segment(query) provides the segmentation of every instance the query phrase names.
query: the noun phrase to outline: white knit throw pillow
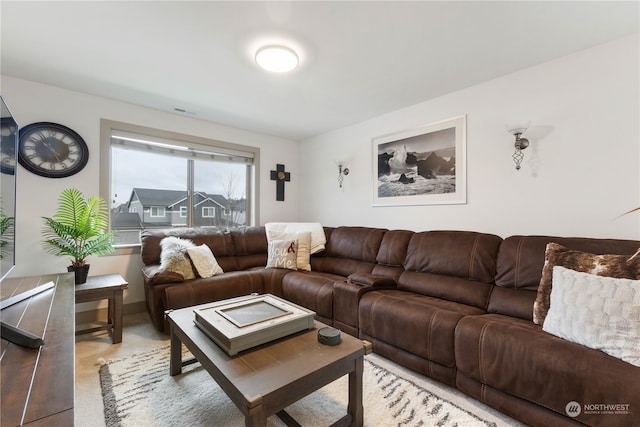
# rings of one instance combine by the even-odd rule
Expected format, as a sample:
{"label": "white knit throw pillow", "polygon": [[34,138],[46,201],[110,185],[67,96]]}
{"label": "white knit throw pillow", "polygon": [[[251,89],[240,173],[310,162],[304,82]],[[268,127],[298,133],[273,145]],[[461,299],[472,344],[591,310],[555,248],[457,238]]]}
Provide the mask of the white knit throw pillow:
{"label": "white knit throw pillow", "polygon": [[636,366],[640,367],[640,304],[640,280],[621,279],[599,276],[575,271],[559,266],[554,266],[550,308],[543,325],[544,331],[568,340],[606,353]]}

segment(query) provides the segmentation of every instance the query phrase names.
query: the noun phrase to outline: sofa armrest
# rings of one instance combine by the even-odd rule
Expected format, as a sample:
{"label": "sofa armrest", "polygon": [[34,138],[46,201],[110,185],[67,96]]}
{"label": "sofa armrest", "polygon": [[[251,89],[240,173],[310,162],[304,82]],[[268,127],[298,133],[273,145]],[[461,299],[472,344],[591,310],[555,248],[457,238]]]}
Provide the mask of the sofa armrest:
{"label": "sofa armrest", "polygon": [[370,292],[376,292],[385,289],[392,289],[396,288],[396,281],[385,276],[365,274],[351,274],[347,281],[334,282],[333,289],[333,313],[334,321],[333,326],[355,337],[359,336],[358,308],[361,297]]}
{"label": "sofa armrest", "polygon": [[168,271],[161,270],[159,265],[147,265],[142,268],[142,271],[144,282],[147,286],[165,283],[176,283],[183,282],[184,278],[182,274]]}
{"label": "sofa armrest", "polygon": [[349,274],[347,282],[356,285],[366,287],[383,287],[387,288],[392,287],[396,287],[397,285],[396,281],[392,278],[386,276],[369,274],[364,274],[354,273],[350,275]]}

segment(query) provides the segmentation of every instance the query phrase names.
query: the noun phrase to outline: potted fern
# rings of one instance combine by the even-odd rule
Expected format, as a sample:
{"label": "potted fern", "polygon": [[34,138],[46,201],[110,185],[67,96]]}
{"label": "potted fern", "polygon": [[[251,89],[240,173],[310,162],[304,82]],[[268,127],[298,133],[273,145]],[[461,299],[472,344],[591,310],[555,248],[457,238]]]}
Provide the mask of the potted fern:
{"label": "potted fern", "polygon": [[0,261],[10,254],[10,245],[13,239],[11,233],[14,223],[14,218],[6,216],[0,208]]}
{"label": "potted fern", "polygon": [[71,264],[68,268],[68,272],[75,271],[75,284],[81,284],[86,282],[90,265],[85,262],[89,255],[101,255],[112,252],[114,248],[111,241],[114,231],[108,231],[108,209],[105,201],[100,196],[94,196],[86,199],[80,191],[74,188],[67,188],[59,196],[57,212],[51,217],[42,217],[46,225],[43,229],[44,245],[47,252],[59,256],[70,256]]}

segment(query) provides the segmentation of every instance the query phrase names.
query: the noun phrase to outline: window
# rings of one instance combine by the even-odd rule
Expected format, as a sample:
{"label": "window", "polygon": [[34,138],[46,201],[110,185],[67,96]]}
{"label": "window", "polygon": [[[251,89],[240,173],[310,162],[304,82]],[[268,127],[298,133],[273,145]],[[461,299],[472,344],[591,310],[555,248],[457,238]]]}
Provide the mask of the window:
{"label": "window", "polygon": [[101,153],[103,161],[101,165],[101,195],[110,202],[110,226],[116,233],[115,245],[139,244],[139,231],[150,228],[189,227],[216,227],[232,228],[256,223],[255,180],[259,151],[256,147],[244,146],[110,121],[101,120]]}
{"label": "window", "polygon": [[202,210],[202,216],[206,218],[215,217],[215,208],[213,207],[203,207]]}
{"label": "window", "polygon": [[163,207],[155,206],[151,206],[151,210],[150,215],[152,217],[164,217],[165,215],[165,208]]}

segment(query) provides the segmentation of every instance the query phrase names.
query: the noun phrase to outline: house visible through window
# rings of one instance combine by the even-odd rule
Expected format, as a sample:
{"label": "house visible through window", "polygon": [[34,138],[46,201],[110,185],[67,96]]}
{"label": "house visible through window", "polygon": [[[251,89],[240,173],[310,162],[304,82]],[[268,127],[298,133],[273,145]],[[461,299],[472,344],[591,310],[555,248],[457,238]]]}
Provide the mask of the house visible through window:
{"label": "house visible through window", "polygon": [[110,228],[116,231],[116,245],[138,244],[140,231],[149,228],[198,227],[216,227],[231,228],[252,224],[255,219],[255,212],[251,212],[255,172],[255,160],[259,152],[257,148],[243,146],[181,135],[144,128],[136,127],[133,133],[130,125],[102,120],[103,135],[108,134],[109,181],[108,192],[110,203]]}

